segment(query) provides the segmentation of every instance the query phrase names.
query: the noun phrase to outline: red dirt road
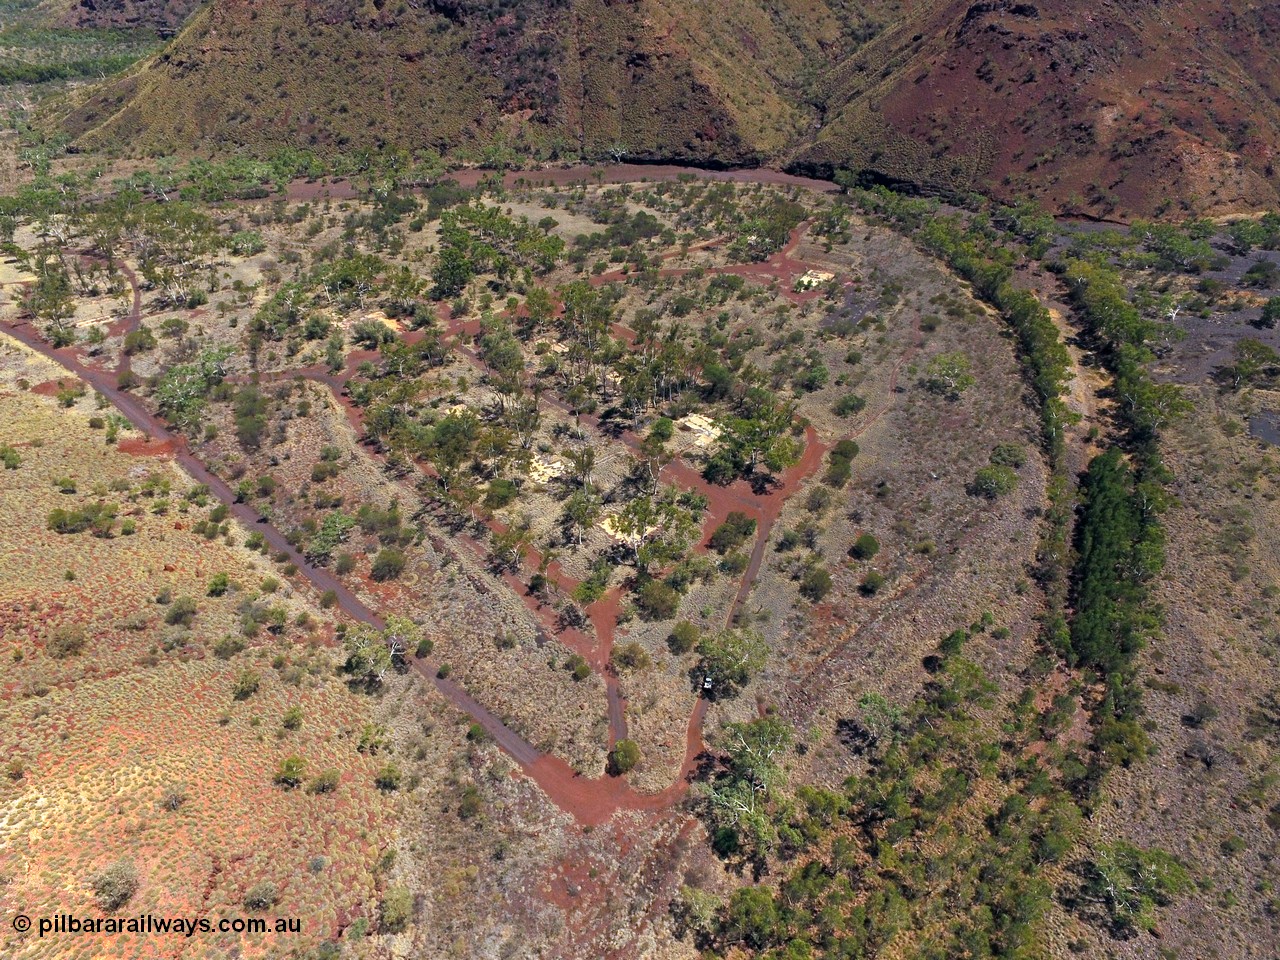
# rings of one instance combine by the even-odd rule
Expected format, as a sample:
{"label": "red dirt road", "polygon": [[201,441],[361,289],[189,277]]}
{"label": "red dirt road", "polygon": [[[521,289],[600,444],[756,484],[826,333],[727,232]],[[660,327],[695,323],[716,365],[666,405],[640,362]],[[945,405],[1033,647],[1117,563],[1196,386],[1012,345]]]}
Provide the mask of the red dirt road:
{"label": "red dirt road", "polygon": [[[559,758],[539,752],[454,682],[437,677],[435,663],[409,658],[410,667],[432,683],[440,694],[480,725],[554,803],[584,825],[605,823],[619,810],[657,811],[672,807],[686,792],[703,750],[701,732],[709,701],[697,698],[687,725],[685,757],[678,776],[668,788],[656,794],[640,794],[623,778],[582,776]],[[341,610],[355,620],[382,629],[383,620],[328,570],[313,565],[249,505],[237,502],[234,491],[191,452],[184,437],[172,431],[135,396],[116,387],[116,375],[129,369],[127,355],[111,371],[86,360],[75,348],[53,349],[29,323],[5,322],[0,329],[69,370],[108,398],[151,442],[125,441],[121,449],[141,453],[172,453],[178,463],[222,502],[244,526],[261,532],[271,548],[284,554],[319,591],[333,591]],[[730,623],[745,602],[761,566],[772,528],[786,501],[820,465],[825,448],[810,426],[802,459],[762,493],[755,493],[744,480],[724,487],[708,484],[697,471],[679,459],[663,468],[663,480],[704,494],[710,501],[699,549],[705,551],[707,536],[735,509],[757,519],[757,533],[749,564],[728,614]],[[620,595],[616,589],[586,610],[594,637],[579,629],[559,629],[548,621],[552,613],[513,572],[503,578],[556,637],[585,658],[607,681],[610,744],[626,736],[625,701],[609,661]],[[831,184],[770,171],[706,171],[670,166],[619,165],[610,167],[508,172],[506,182],[570,183],[590,179],[607,182],[674,179],[690,174],[705,179],[789,185],[830,192],[836,189]],[[808,223],[796,227],[783,249],[764,262],[712,268],[711,272],[739,273],[789,284],[808,267],[792,257]],[[344,397],[345,384],[361,361],[377,355],[359,350],[348,356],[345,369],[336,375],[316,368],[290,371],[268,379],[306,377],[328,385],[355,426],[361,429],[361,414]],[[141,295],[134,272],[121,265],[134,290],[132,309],[123,324],[124,332],[136,328],[142,317]],[[300,185],[309,198],[326,192],[338,199],[350,184]],[[457,323],[451,331],[460,354],[479,364],[478,356],[463,343],[465,326]],[[553,563],[547,573],[560,590],[571,591],[576,584]],[[482,171],[465,171],[454,177],[464,184],[480,181]],[[635,448],[640,439],[627,430],[622,441]],[[810,299],[810,295],[786,290],[791,299]]]}
{"label": "red dirt road", "polygon": [[[621,777],[584,778],[559,758],[543,755],[451,680],[439,678],[434,662],[407,658],[411,667],[432,683],[440,694],[480,725],[501,749],[513,758],[555,804],[585,825],[605,823],[617,810],[657,810],[671,805],[688,790],[688,778],[701,751],[701,725],[707,703],[699,701],[691,715],[687,738],[688,748],[680,777],[664,792],[648,795],[638,793]],[[319,591],[334,591],[340,609],[353,619],[382,630],[386,623],[328,570],[311,564],[272,524],[262,521],[251,505],[238,501],[229,485],[206,467],[188,448],[185,438],[173,432],[136,397],[116,387],[114,374],[84,363],[74,348],[53,349],[28,323],[10,322],[0,324],[0,330],[42,355],[57,362],[108,398],[152,442],[168,446],[183,469],[227,506],[232,515],[248,529],[259,531],[271,548],[284,554]]]}

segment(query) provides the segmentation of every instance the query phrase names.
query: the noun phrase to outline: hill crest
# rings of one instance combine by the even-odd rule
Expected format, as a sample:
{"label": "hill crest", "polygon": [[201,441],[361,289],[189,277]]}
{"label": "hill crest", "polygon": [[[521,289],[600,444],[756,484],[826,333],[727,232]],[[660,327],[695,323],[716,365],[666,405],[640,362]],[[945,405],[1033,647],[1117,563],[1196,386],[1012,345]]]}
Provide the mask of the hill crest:
{"label": "hill crest", "polygon": [[[1084,9],[1068,0],[879,0],[851,13],[838,0],[727,0],[715,10],[686,0],[434,0],[420,6],[292,0],[213,0],[194,14],[181,34],[158,56],[94,88],[64,120],[81,146],[133,153],[266,151],[280,147],[433,149],[476,161],[495,146],[543,161],[622,159],[736,166],[766,163],[825,175],[843,167],[940,191],[980,191],[1004,198],[1032,196],[1057,210],[1108,217],[1160,213],[1175,196],[1186,210],[1211,213],[1256,208],[1280,201],[1273,155],[1280,142],[1280,63],[1273,40],[1280,35],[1280,8],[1252,2],[1227,13],[1203,0],[1110,0]],[[79,0],[119,8],[129,0]]]}

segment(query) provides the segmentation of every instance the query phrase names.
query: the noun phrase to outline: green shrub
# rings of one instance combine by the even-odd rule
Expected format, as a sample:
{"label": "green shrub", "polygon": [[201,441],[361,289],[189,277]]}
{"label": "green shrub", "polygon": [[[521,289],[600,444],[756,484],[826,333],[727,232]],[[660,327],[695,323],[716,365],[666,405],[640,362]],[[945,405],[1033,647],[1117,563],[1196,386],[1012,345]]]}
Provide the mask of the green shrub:
{"label": "green shrub", "polygon": [[245,669],[238,676],[232,686],[233,699],[240,701],[244,700],[255,694],[259,689],[261,680],[260,675],[252,669]]}
{"label": "green shrub", "polygon": [[862,411],[866,406],[866,400],[862,397],[853,393],[849,393],[838,398],[833,405],[833,412],[840,417],[849,417]]}
{"label": "green shrub", "polygon": [[404,553],[398,549],[388,547],[379,551],[372,562],[370,575],[375,581],[382,582],[396,578],[402,573],[406,565],[407,561]]}
{"label": "green shrub", "polygon": [[479,790],[473,785],[468,785],[462,792],[458,805],[458,814],[461,819],[466,820],[473,819],[481,813],[483,808],[483,802]]}
{"label": "green shrub", "polygon": [[404,930],[413,916],[413,896],[405,886],[392,886],[387,889],[381,908],[381,926],[386,932],[397,933]]}
{"label": "green shrub", "polygon": [[157,340],[153,332],[147,327],[143,325],[125,335],[123,343],[123,350],[125,354],[132,356],[152,350],[157,346]]}
{"label": "green shrub", "polygon": [[55,629],[46,646],[46,651],[50,656],[61,659],[77,655],[82,652],[86,644],[86,634],[83,627],[68,625],[64,625]]}
{"label": "green shrub", "polygon": [[820,566],[811,566],[804,574],[801,579],[799,590],[803,596],[813,602],[819,602],[827,596],[832,588],[832,579],[828,571]]}
{"label": "green shrub", "polygon": [[983,497],[994,500],[1011,492],[1017,487],[1017,475],[1013,469],[1007,466],[995,464],[991,464],[978,470],[968,489],[971,495]]}
{"label": "green shrub", "polygon": [[379,771],[375,777],[375,785],[382,791],[394,791],[399,789],[402,783],[403,775],[399,767],[394,762],[388,762]]}
{"label": "green shrub", "polygon": [[807,393],[821,390],[830,382],[830,374],[826,366],[820,361],[807,363],[798,373],[794,380],[797,391]]}
{"label": "green shrub", "polygon": [[872,596],[880,592],[883,588],[886,582],[885,577],[878,572],[873,570],[868,572],[864,577],[859,587],[860,592],[866,596]]}
{"label": "green shrub", "polygon": [[[113,504],[99,502],[86,505],[80,508],[70,510],[56,508],[47,515],[47,526],[49,530],[62,535],[79,533],[90,529],[95,536],[104,538],[109,537],[114,526],[118,508]],[[75,493],[75,487],[72,482],[69,492]]]}
{"label": "green shrub", "polygon": [[196,601],[189,596],[184,595],[175,599],[169,607],[165,614],[165,622],[170,625],[190,626],[193,621],[198,610]]}
{"label": "green shrub", "polygon": [[845,439],[838,442],[830,451],[828,468],[822,481],[830,486],[838,489],[848,482],[851,475],[851,462],[857,455],[859,451],[858,443],[850,439]]}
{"label": "green shrub", "polygon": [[851,463],[847,460],[831,459],[827,469],[823,476],[823,482],[829,486],[838,489],[843,487],[849,480],[851,476]]}
{"label": "green shrub", "polygon": [[486,506],[495,509],[505,507],[515,500],[518,494],[518,489],[513,481],[501,478],[496,478],[489,483],[484,500]]}
{"label": "green shrub", "polygon": [[246,892],[243,902],[244,907],[248,910],[257,912],[267,910],[276,904],[279,898],[278,889],[274,883],[267,881],[256,885]]}
{"label": "green shrub", "polygon": [[672,652],[678,654],[686,653],[693,649],[700,637],[700,633],[697,627],[688,621],[682,620],[676,624],[668,638],[668,645]]}
{"label": "green shrub", "polygon": [[939,645],[939,650],[942,655],[949,657],[959,654],[968,638],[968,633],[963,629],[957,629],[947,636]]}
{"label": "green shrub", "polygon": [[273,779],[275,783],[288,789],[293,789],[300,785],[305,777],[306,769],[306,761],[296,755],[290,755],[282,760]]}
{"label": "green shrub", "polygon": [[708,544],[711,549],[722,555],[739,547],[755,534],[757,527],[756,520],[739,511],[731,511],[725,521],[712,533]]}
{"label": "green shrub", "polygon": [[334,768],[326,768],[316,775],[307,785],[307,792],[318,795],[332,793],[340,783],[341,776],[338,770]]}
{"label": "green shrub", "polygon": [[1280,319],[1280,297],[1271,297],[1266,302],[1259,316],[1256,320],[1251,321],[1251,325],[1259,329],[1274,329]]}
{"label": "green shrub", "polygon": [[139,886],[139,876],[136,868],[130,860],[121,860],[112,864],[93,877],[91,884],[100,908],[105,912],[115,911],[131,899]]}
{"label": "green shrub", "polygon": [[870,560],[879,552],[880,545],[877,539],[869,533],[864,533],[858,537],[849,551],[851,556],[859,560]]}
{"label": "green shrub", "polygon": [[609,765],[610,771],[614,776],[626,774],[640,762],[641,754],[639,747],[633,740],[623,739],[616,742],[609,755]]}
{"label": "green shrub", "polygon": [[245,645],[242,639],[229,634],[223,636],[215,642],[212,648],[214,655],[221,659],[228,659],[244,650]]}
{"label": "green shrub", "polygon": [[776,549],[780,552],[789,552],[799,547],[803,541],[803,535],[797,530],[789,528],[784,530],[779,539]]}
{"label": "green shrub", "polygon": [[636,603],[645,619],[656,620],[668,619],[676,614],[680,600],[680,593],[664,582],[652,579],[645,582],[636,593]]}
{"label": "green shrub", "polygon": [[1026,462],[1026,450],[1021,444],[1011,443],[1004,443],[995,447],[990,456],[990,464],[1005,466],[1016,469],[1022,467]]}
{"label": "green shrub", "polygon": [[331,461],[322,461],[313,465],[311,472],[311,481],[316,484],[323,483],[336,477],[342,469],[338,463]]}
{"label": "green shrub", "polygon": [[630,641],[614,648],[611,654],[611,660],[616,667],[627,670],[639,670],[648,668],[651,664],[651,660],[647,652],[638,642]]}
{"label": "green shrub", "polygon": [[592,673],[589,665],[581,655],[574,653],[566,660],[565,667],[571,674],[574,680],[580,682],[586,679]]}

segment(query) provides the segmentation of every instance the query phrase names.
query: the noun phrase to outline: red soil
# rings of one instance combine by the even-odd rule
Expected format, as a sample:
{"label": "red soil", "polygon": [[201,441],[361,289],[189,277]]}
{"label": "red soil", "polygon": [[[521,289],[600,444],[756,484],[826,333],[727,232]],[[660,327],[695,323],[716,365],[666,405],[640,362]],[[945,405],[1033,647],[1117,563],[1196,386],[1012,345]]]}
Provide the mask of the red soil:
{"label": "red soil", "polygon": [[62,381],[52,380],[33,385],[29,388],[30,392],[40,395],[49,397],[56,396],[58,392],[62,390],[64,385]]}
{"label": "red soil", "polygon": [[137,456],[154,456],[171,454],[177,449],[173,440],[159,441],[153,441],[148,435],[140,438],[129,438],[119,442],[118,449],[123,452]]}

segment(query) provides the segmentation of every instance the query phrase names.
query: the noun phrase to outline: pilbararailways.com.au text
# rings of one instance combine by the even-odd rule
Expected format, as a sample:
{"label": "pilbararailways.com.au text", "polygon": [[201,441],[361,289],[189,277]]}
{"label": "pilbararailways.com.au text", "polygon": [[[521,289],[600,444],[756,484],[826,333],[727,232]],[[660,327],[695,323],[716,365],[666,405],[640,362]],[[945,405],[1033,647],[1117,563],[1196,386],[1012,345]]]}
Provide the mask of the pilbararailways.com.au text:
{"label": "pilbararailways.com.au text", "polygon": [[160,917],[149,915],[126,917],[79,917],[68,914],[60,914],[50,917],[39,917],[35,924],[38,936],[118,934],[123,933],[161,936],[179,934],[189,938],[198,934],[227,933],[246,933],[250,934],[283,933],[296,934],[301,932],[301,921],[297,918],[223,918],[215,920],[201,917]]}

